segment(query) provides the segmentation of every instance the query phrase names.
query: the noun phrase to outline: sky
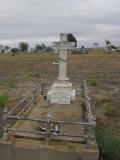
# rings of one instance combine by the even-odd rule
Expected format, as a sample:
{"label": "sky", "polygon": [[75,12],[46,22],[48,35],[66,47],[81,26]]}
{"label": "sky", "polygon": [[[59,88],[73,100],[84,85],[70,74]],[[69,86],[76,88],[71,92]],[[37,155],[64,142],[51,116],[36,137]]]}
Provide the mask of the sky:
{"label": "sky", "polygon": [[115,44],[120,46],[120,0],[0,0],[0,44],[4,44],[15,45],[21,41],[25,41],[31,44],[44,42],[50,44],[50,42],[59,40],[59,34],[64,32],[69,33],[73,33],[78,41],[79,46],[84,44],[90,46],[88,45],[93,45],[93,42],[96,42],[103,46],[105,39],[108,39]]}

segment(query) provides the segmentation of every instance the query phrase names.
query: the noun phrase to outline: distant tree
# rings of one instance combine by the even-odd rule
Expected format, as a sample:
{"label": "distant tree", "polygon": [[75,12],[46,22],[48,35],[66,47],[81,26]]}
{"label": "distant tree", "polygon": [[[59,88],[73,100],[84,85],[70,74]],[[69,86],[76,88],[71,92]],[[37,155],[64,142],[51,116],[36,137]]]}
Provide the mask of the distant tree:
{"label": "distant tree", "polygon": [[3,48],[3,45],[0,45],[0,49]]}
{"label": "distant tree", "polygon": [[10,47],[6,45],[4,48],[5,52],[7,52],[10,48]]}
{"label": "distant tree", "polygon": [[5,49],[3,45],[0,45],[0,52],[3,53],[4,53]]}
{"label": "distant tree", "polygon": [[1,44],[0,46],[0,52],[2,52],[2,50],[3,46]]}
{"label": "distant tree", "polygon": [[43,51],[46,50],[46,46],[43,42],[41,45]]}
{"label": "distant tree", "polygon": [[48,52],[49,52],[53,51],[52,47],[48,46],[46,48],[47,53]]}
{"label": "distant tree", "polygon": [[40,44],[42,45],[36,44],[35,49],[35,51],[45,51],[47,48],[45,44],[44,43]]}
{"label": "distant tree", "polygon": [[13,53],[13,55],[19,52],[19,49],[17,48],[11,48],[11,53]]}
{"label": "distant tree", "polygon": [[99,44],[95,42],[96,43],[93,43],[96,49],[99,45]]}
{"label": "distant tree", "polygon": [[36,43],[35,50],[37,51],[41,51],[42,50],[42,46],[37,44]]}
{"label": "distant tree", "polygon": [[10,47],[6,45],[4,48],[6,49],[4,50],[9,50],[10,48]]}
{"label": "distant tree", "polygon": [[29,47],[28,43],[24,42],[20,42],[19,44],[19,48],[20,52],[27,52],[28,51],[28,47]]}

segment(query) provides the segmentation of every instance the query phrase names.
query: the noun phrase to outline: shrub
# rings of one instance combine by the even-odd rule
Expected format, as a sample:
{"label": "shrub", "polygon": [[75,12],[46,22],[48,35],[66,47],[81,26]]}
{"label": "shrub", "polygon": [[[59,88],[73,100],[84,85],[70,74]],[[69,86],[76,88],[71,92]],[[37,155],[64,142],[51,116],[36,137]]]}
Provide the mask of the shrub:
{"label": "shrub", "polygon": [[108,104],[104,107],[104,112],[106,116],[113,117],[117,116],[117,110],[115,106],[112,106]]}
{"label": "shrub", "polygon": [[0,94],[0,106],[3,107],[6,103],[8,99],[8,96],[4,94]]}
{"label": "shrub", "polygon": [[40,76],[39,72],[35,72],[34,75],[34,77],[40,77]]}
{"label": "shrub", "polygon": [[112,100],[109,96],[99,95],[95,95],[94,101],[98,102],[97,103],[97,104],[104,105],[108,104],[108,103],[112,102]]}
{"label": "shrub", "polygon": [[30,72],[29,74],[28,72],[28,77],[40,77],[40,73],[38,72]]}
{"label": "shrub", "polygon": [[113,133],[112,129],[104,127],[98,126],[97,126],[95,131],[96,137],[96,138],[98,145],[100,153],[100,158],[104,160],[119,160],[120,158],[120,153],[119,155],[120,149],[120,139],[119,135],[118,135],[114,133]]}
{"label": "shrub", "polygon": [[110,102],[111,101],[110,97],[106,96],[103,96],[100,101],[101,103]]}
{"label": "shrub", "polygon": [[90,85],[95,87],[98,86],[97,80],[95,79],[93,79],[89,81],[89,83]]}

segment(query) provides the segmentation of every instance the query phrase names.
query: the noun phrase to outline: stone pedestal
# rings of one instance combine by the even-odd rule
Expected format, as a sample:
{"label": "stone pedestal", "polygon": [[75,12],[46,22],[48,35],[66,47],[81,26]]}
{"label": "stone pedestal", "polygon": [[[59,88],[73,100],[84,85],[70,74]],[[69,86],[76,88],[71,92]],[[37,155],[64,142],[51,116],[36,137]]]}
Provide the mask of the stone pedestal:
{"label": "stone pedestal", "polygon": [[55,104],[71,104],[69,103],[75,101],[75,97],[76,93],[75,90],[72,89],[72,84],[66,81],[58,81],[54,83],[49,91],[47,95],[47,100],[50,101],[51,105],[52,103]]}

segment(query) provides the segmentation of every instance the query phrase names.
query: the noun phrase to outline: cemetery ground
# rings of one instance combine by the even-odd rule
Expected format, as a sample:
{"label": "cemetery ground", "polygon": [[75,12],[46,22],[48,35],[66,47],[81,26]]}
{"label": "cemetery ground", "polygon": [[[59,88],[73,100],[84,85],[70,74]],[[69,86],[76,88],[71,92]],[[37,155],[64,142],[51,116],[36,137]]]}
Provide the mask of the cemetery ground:
{"label": "cemetery ground", "polygon": [[[107,159],[110,160],[110,159],[119,160],[120,158],[119,152],[120,148],[120,105],[119,107],[120,101],[120,54],[116,53],[108,54],[103,51],[92,51],[88,54],[68,54],[68,73],[70,80],[73,84],[79,84],[78,87],[82,84],[83,80],[86,80],[89,86],[91,98],[92,98],[92,108],[93,112],[95,112],[97,120],[96,135],[100,151],[105,160]],[[10,109],[14,106],[26,95],[31,91],[35,84],[37,82],[41,79],[46,82],[52,82],[56,79],[58,71],[58,65],[54,65],[52,61],[58,61],[58,55],[51,53],[33,53],[35,54],[17,55],[14,56],[10,55],[0,55],[0,92],[2,96],[0,96],[0,126],[2,129],[2,112],[4,104],[8,105],[8,109]]]}

